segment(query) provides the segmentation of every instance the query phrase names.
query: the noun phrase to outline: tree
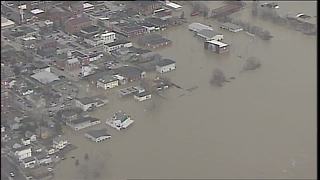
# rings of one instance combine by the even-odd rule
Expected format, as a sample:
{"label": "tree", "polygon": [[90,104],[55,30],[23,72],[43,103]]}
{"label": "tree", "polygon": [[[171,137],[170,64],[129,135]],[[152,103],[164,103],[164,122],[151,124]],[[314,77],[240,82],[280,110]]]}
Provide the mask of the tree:
{"label": "tree", "polygon": [[211,77],[210,84],[216,86],[221,87],[224,85],[222,84],[226,82],[226,78],[223,72],[219,69],[214,69],[213,72],[212,79]]}
{"label": "tree", "polygon": [[249,57],[246,61],[243,67],[243,70],[246,71],[250,70],[254,70],[260,67],[261,65],[261,64],[258,58],[256,57]]}
{"label": "tree", "polygon": [[84,157],[85,160],[88,160],[89,158],[89,156],[87,152]]}
{"label": "tree", "polygon": [[184,12],[183,10],[180,16],[180,19],[184,19]]}
{"label": "tree", "polygon": [[76,159],[75,164],[75,166],[78,166],[79,165],[79,161],[80,160]]}

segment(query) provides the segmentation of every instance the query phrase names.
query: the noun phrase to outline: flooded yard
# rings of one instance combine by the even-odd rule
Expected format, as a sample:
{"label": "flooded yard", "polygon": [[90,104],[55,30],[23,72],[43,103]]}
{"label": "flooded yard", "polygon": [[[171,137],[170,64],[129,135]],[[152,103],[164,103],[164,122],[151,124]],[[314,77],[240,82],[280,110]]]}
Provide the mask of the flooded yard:
{"label": "flooded yard", "polygon": [[[205,22],[224,35],[224,42],[231,44],[229,53],[218,55],[205,50],[202,41],[198,40],[188,29],[187,24],[164,31],[162,35],[173,42],[170,48],[155,50],[162,55],[176,61],[177,69],[164,75],[184,89],[171,88],[163,93],[165,99],[154,95],[151,100],[140,102],[130,99],[120,99],[117,92],[122,86],[107,92],[90,87],[90,95],[104,93],[110,100],[108,104],[91,113],[94,116],[100,118],[102,123],[92,128],[105,127],[105,120],[111,117],[115,111],[122,110],[129,114],[135,121],[133,125],[124,131],[119,131],[106,127],[113,138],[101,143],[93,143],[84,137],[85,130],[75,133],[67,128],[66,135],[72,144],[79,147],[69,154],[79,160],[79,166],[75,166],[75,159],[68,158],[60,163],[55,170],[55,179],[60,180],[93,179],[123,180],[129,178],[270,178],[316,178],[316,37],[303,35],[302,33],[258,19],[251,19],[249,4],[247,9],[233,15],[268,29],[274,37],[269,41],[264,41],[258,38],[253,38],[244,32],[232,33],[218,29],[216,22],[199,17],[189,18],[190,10],[186,5],[184,9],[189,22]],[[221,88],[213,87],[210,83],[212,72],[215,68],[221,69],[227,77],[236,77]],[[261,65],[259,69],[247,72],[240,72],[245,61],[250,56],[260,57]],[[300,11],[316,13],[315,2],[305,2]],[[298,6],[302,2],[279,2],[280,7],[289,8]],[[84,153],[89,153],[89,160],[84,160]],[[197,86],[192,92],[184,90]],[[205,2],[214,7],[216,2]]]}

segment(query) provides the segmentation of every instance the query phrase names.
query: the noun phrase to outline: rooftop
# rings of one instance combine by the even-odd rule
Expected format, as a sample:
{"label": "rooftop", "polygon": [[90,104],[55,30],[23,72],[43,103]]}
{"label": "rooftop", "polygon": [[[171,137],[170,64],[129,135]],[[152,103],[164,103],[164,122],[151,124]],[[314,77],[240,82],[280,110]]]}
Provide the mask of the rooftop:
{"label": "rooftop", "polygon": [[118,79],[113,76],[109,75],[106,75],[104,76],[98,80],[104,83],[112,82],[117,80]]}
{"label": "rooftop", "polygon": [[110,47],[117,46],[117,45],[130,43],[130,41],[126,40],[117,40],[117,41],[106,44],[106,46]]}
{"label": "rooftop", "polygon": [[97,102],[98,101],[91,97],[84,97],[82,98],[77,98],[77,100],[81,102],[83,104],[88,104]]}
{"label": "rooftop", "polygon": [[35,75],[30,76],[35,79],[44,84],[47,84],[57,80],[60,80],[57,75],[54,74],[50,72],[46,71],[42,71],[37,73],[33,74]]}
{"label": "rooftop", "polygon": [[233,29],[243,29],[241,27],[235,24],[227,22],[228,23],[224,23],[220,25],[226,27]]}
{"label": "rooftop", "polygon": [[1,17],[1,28],[2,28],[16,24],[14,22],[4,17]]}
{"label": "rooftop", "polygon": [[170,59],[161,59],[157,62],[157,66],[161,66],[161,67],[176,63],[176,62]]}
{"label": "rooftop", "polygon": [[207,41],[208,43],[218,45],[220,47],[224,47],[229,45],[220,41],[212,40],[209,41]]}
{"label": "rooftop", "polygon": [[100,31],[99,30],[99,27],[97,26],[91,25],[93,26],[86,27],[81,30],[82,31],[89,34],[96,32]]}
{"label": "rooftop", "polygon": [[87,134],[95,138],[98,138],[104,136],[111,136],[107,133],[107,129],[106,128],[102,128],[104,129],[92,130],[87,132],[86,134]]}
{"label": "rooftop", "polygon": [[88,123],[99,121],[99,119],[92,117],[81,117],[75,120],[71,121],[71,124],[75,124],[73,125],[77,124]]}
{"label": "rooftop", "polygon": [[203,29],[201,30],[197,33],[197,35],[201,35],[209,38],[213,37],[217,35],[221,35],[217,33],[212,30],[207,29]]}
{"label": "rooftop", "polygon": [[119,121],[123,122],[129,118],[129,116],[125,113],[121,111],[119,111],[115,113],[113,117],[114,120],[121,120]]}

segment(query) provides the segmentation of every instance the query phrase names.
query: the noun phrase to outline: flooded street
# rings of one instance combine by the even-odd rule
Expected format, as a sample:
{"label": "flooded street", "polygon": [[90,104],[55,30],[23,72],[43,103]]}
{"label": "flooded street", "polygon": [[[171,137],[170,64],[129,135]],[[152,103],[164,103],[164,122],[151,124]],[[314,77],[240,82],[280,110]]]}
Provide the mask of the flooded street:
{"label": "flooded street", "polygon": [[[93,179],[114,180],[123,180],[129,178],[288,178],[316,178],[316,52],[316,37],[303,35],[302,33],[255,18],[251,17],[250,4],[246,9],[233,15],[269,30],[274,37],[269,41],[263,41],[257,37],[253,38],[244,32],[232,33],[218,29],[216,22],[199,17],[190,19],[190,8],[185,6],[185,13],[189,22],[206,22],[219,32],[224,34],[224,42],[230,43],[230,53],[218,55],[205,50],[202,41],[198,40],[188,29],[187,24],[164,31],[162,34],[173,42],[170,48],[161,49],[156,51],[165,57],[171,58],[177,62],[177,69],[166,74],[173,82],[186,89],[198,86],[193,92],[172,88],[164,93],[165,99],[153,95],[152,101],[138,102],[133,99],[120,99],[116,91],[123,87],[119,87],[107,92],[100,90],[90,90],[94,94],[104,93],[109,99],[109,104],[97,109],[92,115],[101,119],[102,124],[92,128],[105,127],[105,120],[118,110],[122,110],[128,113],[135,121],[133,125],[125,130],[120,132],[107,127],[113,138],[101,143],[94,143],[83,137],[87,129],[76,133],[68,129],[66,135],[72,144],[79,147],[69,155],[78,158],[81,165],[75,166],[74,159],[68,158],[60,163],[55,170],[55,180]],[[307,13],[316,14],[316,2],[284,2],[279,2],[280,8],[287,10],[295,10]],[[209,82],[214,68],[220,68],[227,77],[236,77],[221,88],[211,86]],[[254,71],[240,73],[245,60],[250,56],[259,57],[262,67]],[[205,2],[212,7],[220,2]],[[84,153],[89,153],[89,161],[84,160]]]}

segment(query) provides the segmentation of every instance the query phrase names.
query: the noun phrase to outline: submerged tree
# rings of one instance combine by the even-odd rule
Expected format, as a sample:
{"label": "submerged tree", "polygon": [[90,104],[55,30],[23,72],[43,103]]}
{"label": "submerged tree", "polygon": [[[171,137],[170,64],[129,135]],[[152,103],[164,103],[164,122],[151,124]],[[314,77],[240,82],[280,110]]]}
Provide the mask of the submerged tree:
{"label": "submerged tree", "polygon": [[222,84],[226,82],[226,78],[223,72],[219,69],[214,69],[213,71],[213,75],[210,81],[210,84],[216,86],[221,87],[224,85]]}
{"label": "submerged tree", "polygon": [[256,57],[249,57],[246,61],[243,67],[243,71],[254,70],[260,67],[261,65],[261,64],[258,58]]}

